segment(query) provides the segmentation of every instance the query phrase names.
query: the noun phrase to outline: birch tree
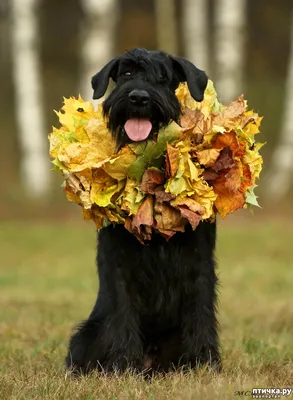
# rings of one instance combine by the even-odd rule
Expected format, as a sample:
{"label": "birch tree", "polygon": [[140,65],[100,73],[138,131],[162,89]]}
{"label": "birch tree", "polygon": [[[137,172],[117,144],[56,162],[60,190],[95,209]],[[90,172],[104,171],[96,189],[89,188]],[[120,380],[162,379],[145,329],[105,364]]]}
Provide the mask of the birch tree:
{"label": "birch tree", "polygon": [[215,6],[215,51],[216,73],[216,86],[220,99],[225,103],[230,101],[241,94],[242,88],[243,63],[244,55],[245,31],[246,9],[246,0],[216,0]]}
{"label": "birch tree", "polygon": [[291,23],[291,47],[288,64],[288,69],[286,85],[286,92],[285,96],[283,122],[280,137],[280,141],[275,150],[272,161],[271,168],[268,174],[267,184],[266,189],[268,197],[274,200],[279,200],[287,194],[293,182],[293,16],[292,14]]}
{"label": "birch tree", "polygon": [[81,78],[79,91],[84,100],[91,100],[92,98],[91,77],[98,71],[114,56],[115,46],[115,31],[119,12],[118,8],[119,2],[118,0],[82,0],[82,5],[86,19],[82,22],[81,31],[81,51],[82,55],[81,64]]}
{"label": "birch tree", "polygon": [[183,36],[185,47],[185,56],[198,67],[206,71],[209,69],[208,62],[209,53],[208,52],[209,47],[208,42],[208,31],[209,27],[208,18],[208,0],[183,0],[183,28]]}
{"label": "birch tree", "polygon": [[40,196],[45,194],[49,188],[50,166],[47,151],[47,139],[44,126],[44,118],[42,96],[42,87],[39,56],[37,39],[39,36],[39,30],[36,9],[38,0],[11,0],[12,10],[12,22],[11,26],[12,42],[13,76],[15,95],[15,105],[19,144],[21,152],[20,165],[21,180],[24,187],[28,194],[32,196]]}
{"label": "birch tree", "polygon": [[157,43],[157,47],[159,50],[163,50],[173,55],[178,55],[178,39],[177,41],[178,32],[176,24],[177,19],[176,16],[175,0],[155,0],[155,13],[156,21]]}

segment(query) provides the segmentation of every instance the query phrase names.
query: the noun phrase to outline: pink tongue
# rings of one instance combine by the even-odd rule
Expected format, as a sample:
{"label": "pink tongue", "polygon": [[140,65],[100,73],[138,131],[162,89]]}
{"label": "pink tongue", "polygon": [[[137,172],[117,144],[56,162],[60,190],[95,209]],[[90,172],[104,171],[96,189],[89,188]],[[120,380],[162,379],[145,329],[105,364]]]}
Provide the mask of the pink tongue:
{"label": "pink tongue", "polygon": [[124,126],[126,132],[129,138],[133,141],[141,141],[146,139],[151,131],[152,127],[152,125],[150,121],[146,119],[130,119],[128,120],[127,120]]}

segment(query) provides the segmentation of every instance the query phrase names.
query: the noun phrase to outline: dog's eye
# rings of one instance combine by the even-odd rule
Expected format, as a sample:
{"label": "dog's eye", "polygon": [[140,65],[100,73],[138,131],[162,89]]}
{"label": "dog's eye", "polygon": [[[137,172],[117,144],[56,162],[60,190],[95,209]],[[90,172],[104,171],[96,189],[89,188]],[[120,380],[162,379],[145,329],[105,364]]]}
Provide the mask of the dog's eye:
{"label": "dog's eye", "polygon": [[131,76],[131,72],[130,71],[126,71],[125,73],[124,71],[124,76],[129,77]]}

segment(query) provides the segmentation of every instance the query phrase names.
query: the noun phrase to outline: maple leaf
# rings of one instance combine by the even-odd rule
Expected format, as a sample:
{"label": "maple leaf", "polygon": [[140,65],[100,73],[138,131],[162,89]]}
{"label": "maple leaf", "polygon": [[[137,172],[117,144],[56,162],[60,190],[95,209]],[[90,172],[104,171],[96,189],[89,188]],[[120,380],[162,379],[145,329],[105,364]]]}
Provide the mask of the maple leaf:
{"label": "maple leaf", "polygon": [[204,167],[209,167],[213,165],[215,163],[218,158],[220,154],[220,150],[215,148],[213,148],[209,149],[203,150],[196,152],[196,155],[200,164],[206,166]]}
{"label": "maple leaf", "polygon": [[183,206],[180,206],[179,209],[182,217],[188,220],[193,230],[195,230],[201,220],[201,216],[198,213],[194,212],[187,208]]}
{"label": "maple leaf", "polygon": [[50,136],[50,142],[52,143],[50,151],[51,156],[57,159],[60,164],[57,164],[70,172],[78,172],[87,168],[98,168],[108,161],[113,154],[115,150],[116,145],[111,136],[104,121],[98,121],[91,118],[86,123],[81,129],[80,125],[74,133],[64,131],[64,129],[57,130],[53,130]]}
{"label": "maple leaf", "polygon": [[229,131],[231,132],[226,132],[222,134],[218,134],[212,141],[212,144],[213,148],[222,150],[223,148],[228,147],[230,148],[233,153],[234,156],[243,156],[245,153],[245,148],[243,148],[240,144],[237,138],[236,132],[234,131]]}
{"label": "maple leaf", "polygon": [[127,146],[126,146],[121,149],[117,155],[118,156],[114,156],[105,163],[102,166],[103,170],[109,175],[113,178],[118,179],[116,180],[121,180],[125,179],[128,175],[128,172],[129,166],[135,162],[137,158],[133,151]]}
{"label": "maple leaf", "polygon": [[156,201],[159,202],[168,202],[176,197],[176,196],[169,193],[165,192],[163,186],[160,191],[159,187],[155,192]]}
{"label": "maple leaf", "polygon": [[144,193],[148,193],[153,194],[155,193],[157,188],[162,185],[162,184],[165,180],[165,173],[156,168],[148,168],[145,172],[142,178],[141,185],[141,191]]}
{"label": "maple leaf", "polygon": [[254,185],[254,183],[256,178],[258,178],[262,169],[263,159],[261,155],[259,154],[259,150],[261,149],[264,144],[265,143],[256,143],[253,147],[252,149],[247,149],[246,152],[245,156],[243,158],[243,162],[248,165],[252,176],[252,181]]}
{"label": "maple leaf", "polygon": [[65,178],[65,191],[67,199],[81,205],[85,219],[93,219],[98,229],[113,223],[123,224],[142,244],[151,239],[153,231],[157,231],[168,240],[177,232],[183,232],[188,223],[194,230],[201,220],[214,220],[216,211],[223,217],[241,207],[257,203],[253,188],[262,168],[262,158],[259,152],[262,144],[255,143],[254,135],[258,133],[261,119],[253,110],[246,111],[247,105],[242,96],[225,107],[218,102],[217,95],[212,82],[208,81],[202,102],[196,102],[191,96],[186,83],[180,84],[176,92],[182,111],[180,125],[173,121],[153,135],[152,139],[127,145],[117,151],[116,144],[108,129],[101,105],[95,110],[92,103],[83,101],[82,97],[65,99],[61,111],[57,113],[61,125],[59,129],[54,128],[49,136],[50,144],[50,153],[55,170],[62,172]]}
{"label": "maple leaf", "polygon": [[152,226],[154,221],[154,217],[153,215],[154,211],[153,200],[152,196],[148,195],[142,203],[140,207],[139,208],[137,213],[133,219],[132,225],[135,229],[136,227],[139,233],[140,231],[141,225],[145,225]]}
{"label": "maple leaf", "polygon": [[219,214],[224,218],[225,218],[227,214],[232,212],[238,209],[243,207],[245,203],[245,193],[241,190],[241,172],[238,164],[232,168],[225,174],[220,175],[217,179],[212,182],[214,191],[218,195],[215,201],[215,205]]}
{"label": "maple leaf", "polygon": [[143,226],[145,225],[140,226],[139,230],[135,227],[133,226],[133,222],[131,218],[126,218],[124,225],[125,228],[138,239],[141,244],[145,244],[146,239],[147,240],[151,240],[151,238],[152,228],[149,226]]}
{"label": "maple leaf", "polygon": [[246,104],[242,95],[236,100],[231,102],[228,106],[223,108],[223,109],[219,114],[215,115],[213,119],[213,123],[214,125],[223,127],[225,129],[233,129],[241,120],[243,115],[246,110]]}
{"label": "maple leaf", "polygon": [[204,171],[203,172],[203,176],[206,181],[212,181],[218,178],[219,176],[219,175],[213,168],[209,168]]}
{"label": "maple leaf", "polygon": [[187,107],[192,110],[200,109],[203,114],[207,117],[212,111],[218,112],[221,110],[221,106],[218,101],[216,92],[212,81],[208,80],[207,86],[204,94],[204,98],[202,102],[196,102],[192,97],[189,91],[188,87],[186,83],[181,83],[176,90],[176,95],[182,107]]}
{"label": "maple leaf", "polygon": [[176,174],[178,170],[179,166],[179,149],[174,147],[167,143],[166,148],[167,152],[166,155],[166,173],[167,177],[171,177],[173,178]]}
{"label": "maple leaf", "polygon": [[189,197],[185,197],[179,196],[180,197],[176,197],[174,200],[170,201],[170,204],[175,208],[185,207],[193,212],[198,213],[201,215],[203,215],[205,211],[204,207],[198,203],[198,202],[193,199]]}
{"label": "maple leaf", "polygon": [[141,204],[145,197],[141,191],[140,191],[136,181],[131,179],[127,179],[126,183],[124,188],[123,195],[120,199],[117,200],[117,202],[121,207],[122,210],[127,211],[129,215],[136,215]]}
{"label": "maple leaf", "polygon": [[204,119],[204,115],[202,114],[200,110],[192,110],[187,107],[186,106],[183,110],[183,112],[180,121],[180,126],[184,128],[189,128],[187,129],[193,128],[201,121]]}
{"label": "maple leaf", "polygon": [[184,230],[185,221],[182,219],[180,211],[176,209],[168,204],[156,202],[154,208],[155,215],[154,216],[156,223],[156,227],[159,231],[164,230],[179,231],[183,232]]}
{"label": "maple leaf", "polygon": [[173,144],[172,143],[180,138],[182,130],[180,126],[173,121],[166,127],[161,130],[160,131],[157,138],[157,143],[153,140],[149,140],[146,142],[131,144],[129,146],[137,156],[137,159],[129,166],[128,171],[128,175],[133,178],[140,182],[145,170],[150,166],[160,168],[164,165],[164,154],[166,150],[167,143]]}
{"label": "maple leaf", "polygon": [[226,147],[221,150],[218,158],[212,167],[212,168],[216,173],[224,169],[228,169],[233,167],[235,164],[235,163],[232,151],[230,148],[231,147]]}
{"label": "maple leaf", "polygon": [[260,208],[261,208],[258,202],[258,196],[255,195],[254,191],[257,186],[256,185],[247,190],[245,197],[246,195],[246,204],[250,206],[256,206]]}

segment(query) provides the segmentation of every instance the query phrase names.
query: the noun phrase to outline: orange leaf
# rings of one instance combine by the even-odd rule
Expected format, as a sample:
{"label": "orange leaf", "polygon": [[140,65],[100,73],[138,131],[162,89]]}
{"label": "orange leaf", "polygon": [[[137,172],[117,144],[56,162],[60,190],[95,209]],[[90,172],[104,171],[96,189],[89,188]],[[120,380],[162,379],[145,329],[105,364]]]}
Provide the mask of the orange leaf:
{"label": "orange leaf", "polygon": [[236,133],[233,131],[229,132],[226,132],[222,134],[218,134],[212,141],[212,147],[216,149],[222,149],[226,147],[229,147],[232,151],[234,156],[243,156],[245,153],[245,146],[239,144]]}
{"label": "orange leaf", "polygon": [[212,182],[213,188],[217,196],[215,203],[216,208],[219,213],[223,218],[229,213],[243,207],[245,203],[245,193],[241,189],[241,174],[238,164],[225,174],[223,174],[218,178]]}
{"label": "orange leaf", "polygon": [[176,175],[179,165],[179,149],[172,146],[167,143],[166,148],[167,151],[166,156],[166,173],[167,177],[171,177],[172,178]]}
{"label": "orange leaf", "polygon": [[247,189],[253,186],[252,175],[250,169],[248,165],[244,163],[242,163],[242,179],[241,188],[243,192],[246,192]]}

